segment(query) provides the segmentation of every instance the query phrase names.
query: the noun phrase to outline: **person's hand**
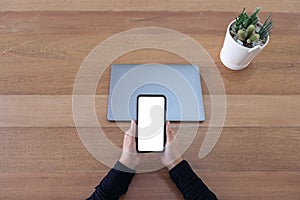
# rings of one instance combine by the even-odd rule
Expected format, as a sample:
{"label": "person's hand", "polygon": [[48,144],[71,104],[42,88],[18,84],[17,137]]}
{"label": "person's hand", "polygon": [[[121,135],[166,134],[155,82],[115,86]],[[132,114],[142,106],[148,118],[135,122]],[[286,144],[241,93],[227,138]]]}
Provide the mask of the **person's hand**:
{"label": "person's hand", "polygon": [[123,149],[122,154],[119,161],[124,165],[132,169],[135,169],[143,159],[143,154],[137,153],[136,151],[135,134],[136,128],[136,124],[134,120],[133,121],[132,119],[130,128],[125,132],[124,136],[123,145]]}
{"label": "person's hand", "polygon": [[[183,160],[178,150],[178,145],[176,140],[174,136],[174,132],[171,128],[170,126],[170,122],[167,122],[166,127],[167,141],[166,145],[165,150],[162,154],[161,152],[161,160],[164,165],[170,170]],[[172,145],[171,143],[172,140]]]}

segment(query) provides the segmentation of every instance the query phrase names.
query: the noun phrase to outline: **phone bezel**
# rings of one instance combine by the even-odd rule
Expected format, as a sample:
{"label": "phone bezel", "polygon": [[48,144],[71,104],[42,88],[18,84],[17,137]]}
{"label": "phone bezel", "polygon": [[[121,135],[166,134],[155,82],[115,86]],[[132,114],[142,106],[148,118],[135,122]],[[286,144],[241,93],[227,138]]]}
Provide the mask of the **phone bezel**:
{"label": "phone bezel", "polygon": [[[136,151],[139,153],[150,153],[155,152],[159,153],[160,152],[164,152],[165,148],[166,140],[166,112],[167,100],[165,96],[166,95],[158,94],[139,94],[137,97],[137,101],[136,118],[136,132],[135,136],[136,146]],[[142,97],[163,97],[164,99],[164,133],[163,150],[161,151],[140,151],[138,148],[138,126],[139,118],[138,120],[139,103],[139,98]]]}

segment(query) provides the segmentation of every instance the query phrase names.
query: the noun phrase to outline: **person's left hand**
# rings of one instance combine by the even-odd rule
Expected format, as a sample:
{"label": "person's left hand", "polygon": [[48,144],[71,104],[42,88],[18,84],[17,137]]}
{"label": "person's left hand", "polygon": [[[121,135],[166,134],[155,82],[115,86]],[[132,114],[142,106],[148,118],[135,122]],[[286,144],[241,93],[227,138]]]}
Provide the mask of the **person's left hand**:
{"label": "person's left hand", "polygon": [[125,132],[124,136],[123,145],[123,149],[122,154],[119,161],[124,165],[132,169],[134,169],[139,165],[143,158],[143,154],[139,153],[136,152],[136,145],[135,138],[136,124],[134,120],[131,120],[131,125],[129,129]]}

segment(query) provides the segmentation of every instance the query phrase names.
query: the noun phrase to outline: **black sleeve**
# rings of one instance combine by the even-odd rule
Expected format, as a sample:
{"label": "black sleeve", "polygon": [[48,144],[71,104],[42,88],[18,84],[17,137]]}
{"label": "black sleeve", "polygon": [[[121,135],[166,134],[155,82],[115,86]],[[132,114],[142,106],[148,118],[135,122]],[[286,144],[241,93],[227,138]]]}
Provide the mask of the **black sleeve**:
{"label": "black sleeve", "polygon": [[183,160],[169,171],[169,173],[172,179],[175,183],[183,195],[186,200],[216,200],[217,198],[213,192],[208,189],[208,188],[202,181],[193,171],[187,161]]}
{"label": "black sleeve", "polygon": [[132,179],[135,174],[135,172],[131,169],[119,162],[118,161],[115,165],[102,180],[98,186],[96,186],[94,193],[86,200],[115,200],[119,199],[119,197],[126,193],[128,189],[128,187]]}

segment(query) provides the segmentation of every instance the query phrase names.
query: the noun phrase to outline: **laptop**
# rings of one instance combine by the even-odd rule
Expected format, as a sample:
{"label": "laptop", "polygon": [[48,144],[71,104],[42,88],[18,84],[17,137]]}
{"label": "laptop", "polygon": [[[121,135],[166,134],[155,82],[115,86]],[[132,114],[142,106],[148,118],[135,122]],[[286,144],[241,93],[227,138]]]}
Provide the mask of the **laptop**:
{"label": "laptop", "polygon": [[137,96],[141,94],[152,94],[163,95],[167,98],[166,121],[204,121],[205,117],[199,68],[197,65],[185,64],[113,64],[111,68],[110,79],[110,85],[107,118],[110,121],[130,121],[131,119],[136,120],[137,100]]}

